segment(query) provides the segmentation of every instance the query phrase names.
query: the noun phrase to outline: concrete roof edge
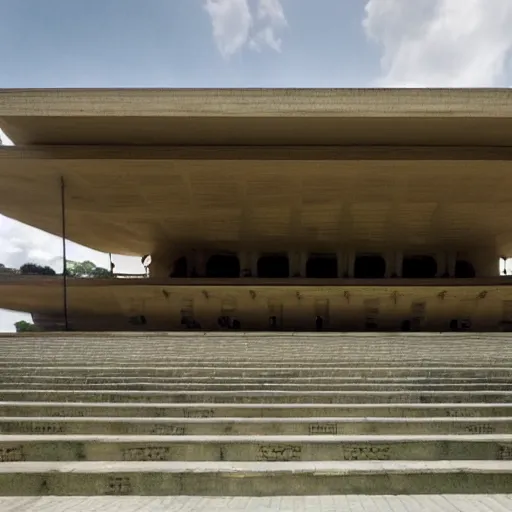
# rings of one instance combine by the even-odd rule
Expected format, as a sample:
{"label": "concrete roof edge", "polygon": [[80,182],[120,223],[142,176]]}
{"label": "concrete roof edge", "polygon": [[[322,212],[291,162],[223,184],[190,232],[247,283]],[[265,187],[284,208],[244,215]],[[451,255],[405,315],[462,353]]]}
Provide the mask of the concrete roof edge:
{"label": "concrete roof edge", "polygon": [[200,117],[361,117],[444,117],[512,117],[512,88],[492,89],[284,89],[135,89],[0,89],[0,117],[18,116],[23,117],[57,116],[76,117],[126,117],[130,116],[161,117],[195,116]]}

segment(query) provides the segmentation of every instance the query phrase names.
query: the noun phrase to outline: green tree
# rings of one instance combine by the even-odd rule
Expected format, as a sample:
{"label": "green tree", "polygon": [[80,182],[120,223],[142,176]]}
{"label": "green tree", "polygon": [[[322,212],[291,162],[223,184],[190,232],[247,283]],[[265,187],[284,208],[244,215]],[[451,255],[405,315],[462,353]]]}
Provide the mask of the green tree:
{"label": "green tree", "polygon": [[20,267],[21,274],[31,275],[56,275],[56,273],[51,267],[47,266],[43,266],[33,263],[26,263]]}
{"label": "green tree", "polygon": [[82,278],[106,278],[111,276],[111,272],[106,269],[101,267],[97,267],[94,263],[90,261],[78,262],[72,261],[68,261],[66,267],[67,271],[67,275],[71,277]]}
{"label": "green tree", "polygon": [[19,321],[14,324],[17,333],[24,332],[34,332],[38,331],[38,329],[36,325],[32,323],[23,320]]}

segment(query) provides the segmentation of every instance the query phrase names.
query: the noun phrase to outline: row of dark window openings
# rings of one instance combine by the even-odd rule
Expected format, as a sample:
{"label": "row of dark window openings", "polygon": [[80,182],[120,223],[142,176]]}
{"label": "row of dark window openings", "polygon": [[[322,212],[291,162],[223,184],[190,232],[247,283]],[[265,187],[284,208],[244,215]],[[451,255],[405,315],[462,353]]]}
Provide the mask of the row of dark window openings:
{"label": "row of dark window openings", "polygon": [[[222,329],[233,330],[242,330],[241,322],[237,318],[226,315],[220,315],[217,320],[218,327]],[[400,330],[404,332],[417,331],[421,331],[421,318],[415,318],[409,319],[402,321]],[[471,324],[470,320],[464,319],[452,319],[449,324],[449,330],[454,331],[466,331],[471,329]],[[181,320],[181,324],[188,329],[194,329],[201,330],[201,324],[189,316],[182,316]],[[147,321],[144,315],[129,317],[129,323],[133,325],[138,325],[140,326],[147,325]],[[270,316],[268,320],[268,325],[270,330],[279,330],[281,325],[276,316]],[[315,327],[316,331],[322,331],[324,328],[324,318],[318,314],[315,318]],[[365,324],[365,331],[378,331],[378,324],[374,321],[367,321]]]}
{"label": "row of dark window openings", "polygon": [[[222,315],[218,317],[217,322],[218,327],[222,329],[235,330],[241,330],[242,326],[240,321],[235,317],[227,315]],[[183,325],[188,329],[201,329],[200,324],[195,320],[189,316],[182,316],[181,323]],[[278,320],[277,316],[270,316],[268,322],[269,330],[278,330],[281,324]],[[316,330],[320,331],[323,330],[324,320],[322,316],[316,316],[315,323]]]}
{"label": "row of dark window openings", "polygon": [[[218,278],[252,277],[247,269],[241,272],[239,258],[235,255],[214,255],[207,260],[205,277]],[[403,258],[402,267],[402,278],[433,278],[437,276],[438,269],[436,259],[430,256],[412,256]],[[354,267],[354,278],[373,279],[386,277],[386,263],[383,257],[376,255],[364,255],[356,257]],[[287,256],[283,255],[274,256],[263,256],[259,258],[257,266],[257,277],[264,278],[289,278],[289,261]],[[306,278],[338,278],[338,264],[336,256],[314,256],[309,258],[306,267]],[[458,260],[455,265],[455,278],[475,278],[475,271],[471,263],[463,260]],[[174,264],[173,271],[169,277],[188,277],[188,263],[186,257],[181,257]],[[196,271],[192,268],[191,277],[199,277]],[[447,273],[442,277],[449,277]]]}

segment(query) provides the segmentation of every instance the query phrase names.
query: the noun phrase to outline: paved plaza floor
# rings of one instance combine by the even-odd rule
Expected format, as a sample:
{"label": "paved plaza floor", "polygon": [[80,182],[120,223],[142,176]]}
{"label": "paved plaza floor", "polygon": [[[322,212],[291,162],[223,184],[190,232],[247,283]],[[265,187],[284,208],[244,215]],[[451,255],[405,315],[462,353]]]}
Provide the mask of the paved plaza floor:
{"label": "paved plaza floor", "polygon": [[333,496],[248,498],[244,497],[221,498],[217,497],[41,497],[0,498],[0,512],[203,512],[263,512],[270,511],[293,512],[476,512],[510,512],[512,508],[512,495],[404,495],[402,496]]}

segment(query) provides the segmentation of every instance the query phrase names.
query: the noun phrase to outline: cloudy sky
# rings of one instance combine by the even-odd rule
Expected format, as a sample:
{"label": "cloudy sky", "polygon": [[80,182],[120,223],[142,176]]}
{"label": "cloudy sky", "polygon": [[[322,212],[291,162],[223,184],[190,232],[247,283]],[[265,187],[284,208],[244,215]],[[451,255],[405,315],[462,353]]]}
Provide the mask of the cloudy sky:
{"label": "cloudy sky", "polygon": [[[0,0],[0,46],[2,53],[0,88],[37,87],[377,87],[385,86],[449,87],[512,86],[512,0],[148,0],[95,0],[81,1],[59,0]],[[56,238],[0,216],[0,263],[17,267],[28,260],[60,267],[60,241]],[[102,266],[107,266],[109,256],[69,243],[68,258],[79,260],[90,259]],[[115,256],[117,271],[137,272],[142,270],[137,259]],[[13,321],[24,317],[18,313],[0,312],[0,331],[12,330]]]}

